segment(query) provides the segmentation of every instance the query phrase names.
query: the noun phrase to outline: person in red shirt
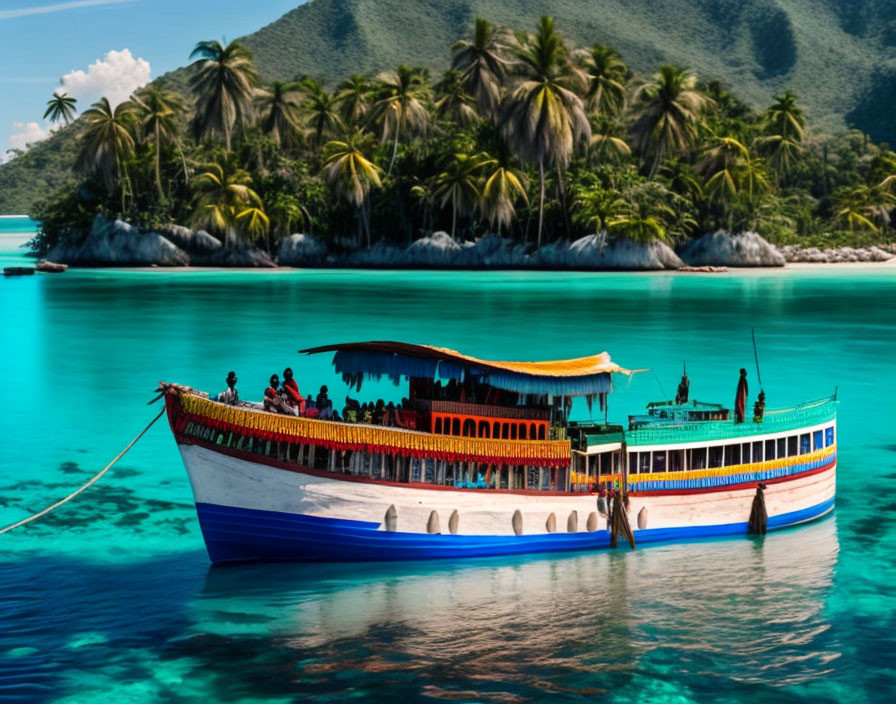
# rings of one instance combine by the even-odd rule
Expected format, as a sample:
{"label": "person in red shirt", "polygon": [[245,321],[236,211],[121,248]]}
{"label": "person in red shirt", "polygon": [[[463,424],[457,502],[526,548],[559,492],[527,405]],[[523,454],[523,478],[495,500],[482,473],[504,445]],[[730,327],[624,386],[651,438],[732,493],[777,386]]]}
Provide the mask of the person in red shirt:
{"label": "person in red shirt", "polygon": [[306,403],[299,390],[297,383],[293,377],[293,371],[287,367],[283,373],[284,379],[282,389],[287,403],[291,406],[297,408],[300,415],[304,414]]}
{"label": "person in red shirt", "polygon": [[263,404],[265,410],[292,415],[296,415],[296,411],[292,408],[280,397],[279,386],[279,377],[276,375],[272,375],[269,381],[269,385],[265,390]]}

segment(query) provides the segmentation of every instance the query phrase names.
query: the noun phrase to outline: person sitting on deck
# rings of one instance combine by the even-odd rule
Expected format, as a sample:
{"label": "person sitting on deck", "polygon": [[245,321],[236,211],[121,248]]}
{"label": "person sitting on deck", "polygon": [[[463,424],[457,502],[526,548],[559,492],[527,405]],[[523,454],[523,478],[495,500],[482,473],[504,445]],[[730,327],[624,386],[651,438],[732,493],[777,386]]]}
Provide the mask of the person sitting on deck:
{"label": "person sitting on deck", "polygon": [[283,400],[279,394],[279,377],[275,374],[270,377],[269,386],[265,389],[264,394],[263,407],[266,410],[289,415],[296,415],[295,411]]}
{"label": "person sitting on deck", "polygon": [[340,416],[338,410],[336,409],[332,409],[332,412],[330,416],[330,420],[338,422],[343,420]]}
{"label": "person sitting on deck", "polygon": [[372,423],[376,425],[382,425],[386,416],[385,403],[382,399],[378,399],[371,415]]}
{"label": "person sitting on deck", "polygon": [[305,410],[305,400],[302,396],[296,381],[293,379],[293,372],[291,368],[287,367],[283,373],[283,378],[282,393],[287,404],[297,410],[299,415],[303,414]]}
{"label": "person sitting on deck", "polygon": [[328,397],[328,388],[326,385],[322,385],[316,399],[316,406],[319,412],[321,418],[328,418],[332,410],[332,403]]}
{"label": "person sitting on deck", "polygon": [[234,371],[230,371],[227,376],[226,381],[227,388],[217,395],[217,401],[230,405],[236,405],[239,400],[237,389],[236,389],[237,377]]}

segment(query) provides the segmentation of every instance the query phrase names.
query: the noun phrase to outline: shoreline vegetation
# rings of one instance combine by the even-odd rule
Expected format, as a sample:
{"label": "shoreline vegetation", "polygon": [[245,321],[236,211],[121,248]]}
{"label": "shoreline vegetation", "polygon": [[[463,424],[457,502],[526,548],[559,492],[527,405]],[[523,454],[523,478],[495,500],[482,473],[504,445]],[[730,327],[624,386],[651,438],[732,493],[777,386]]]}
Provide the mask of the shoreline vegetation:
{"label": "shoreline vegetation", "polygon": [[48,196],[30,214],[41,226],[30,244],[37,255],[74,265],[329,266],[468,268],[676,269],[682,266],[783,266],[786,260],[882,260],[894,255],[891,217],[896,207],[896,153],[856,131],[834,137],[812,132],[793,92],[783,92],[765,111],[753,111],[716,82],[704,82],[686,69],[664,65],[652,76],[635,76],[610,46],[571,47],[547,16],[531,32],[511,31],[477,18],[469,37],[456,42],[442,75],[404,65],[376,76],[354,75],[329,88],[310,76],[260,85],[250,52],[238,42],[202,41],[193,50],[189,92],[181,94],[150,84],[116,107],[103,97],[75,121],[75,100],[64,94],[53,94],[44,116],[78,133],[77,183]]}

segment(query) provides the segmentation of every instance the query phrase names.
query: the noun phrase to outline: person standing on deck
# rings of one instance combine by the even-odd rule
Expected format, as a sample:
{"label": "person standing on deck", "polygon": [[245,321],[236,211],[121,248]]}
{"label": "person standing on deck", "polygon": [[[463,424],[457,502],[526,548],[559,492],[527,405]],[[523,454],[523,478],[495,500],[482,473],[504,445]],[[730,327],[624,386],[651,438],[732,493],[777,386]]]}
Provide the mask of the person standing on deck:
{"label": "person standing on deck", "polygon": [[740,368],[740,377],[737,388],[735,403],[735,423],[743,423],[745,419],[745,411],[748,392],[747,374],[746,369]]}
{"label": "person standing on deck", "polygon": [[217,401],[230,405],[236,405],[239,400],[237,389],[236,389],[237,377],[234,371],[230,371],[227,376],[226,381],[227,388],[217,395]]}

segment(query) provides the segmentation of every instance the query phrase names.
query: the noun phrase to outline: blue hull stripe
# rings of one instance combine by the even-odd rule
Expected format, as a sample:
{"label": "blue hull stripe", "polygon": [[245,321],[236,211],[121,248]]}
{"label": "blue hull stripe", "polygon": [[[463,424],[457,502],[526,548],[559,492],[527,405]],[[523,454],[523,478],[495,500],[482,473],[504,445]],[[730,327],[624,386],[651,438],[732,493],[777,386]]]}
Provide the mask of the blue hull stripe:
{"label": "blue hull stripe", "polygon": [[[229,507],[197,502],[197,512],[211,562],[264,561],[342,561],[346,562],[451,559],[560,551],[607,549],[611,538],[605,529],[591,532],[490,536],[436,535],[380,531],[377,523]],[[635,530],[636,543],[680,541],[718,536],[747,534],[748,522],[715,525]],[[768,518],[768,530],[783,528],[818,518],[833,509],[834,498],[809,508]]]}

